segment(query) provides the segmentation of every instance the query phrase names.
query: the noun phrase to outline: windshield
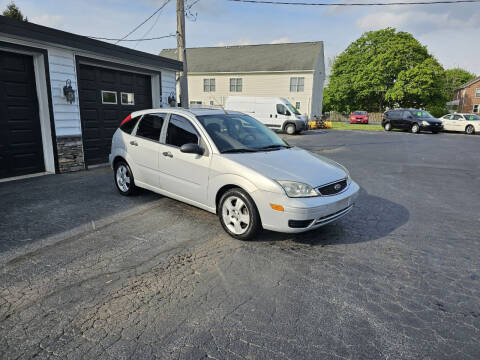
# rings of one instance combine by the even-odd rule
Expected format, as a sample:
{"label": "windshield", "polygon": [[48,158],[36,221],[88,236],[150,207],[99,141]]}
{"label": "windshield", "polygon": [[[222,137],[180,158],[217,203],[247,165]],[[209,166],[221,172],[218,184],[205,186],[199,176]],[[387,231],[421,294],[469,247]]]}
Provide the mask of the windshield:
{"label": "windshield", "polygon": [[286,104],[285,104],[291,112],[297,115],[301,115],[299,111],[289,103],[288,103]]}
{"label": "windshield", "polygon": [[420,110],[416,111],[412,111],[415,117],[420,118],[433,118],[433,116],[428,112],[423,110]]}
{"label": "windshield", "polygon": [[208,115],[196,116],[214,142],[220,152],[250,152],[262,150],[273,150],[288,147],[290,146],[271,130],[255,119],[245,114],[216,114],[214,115]]}
{"label": "windshield", "polygon": [[367,112],[365,111],[356,111],[352,114],[357,115],[367,115]]}
{"label": "windshield", "polygon": [[473,114],[466,114],[464,115],[465,119],[470,120],[480,120],[480,116]]}

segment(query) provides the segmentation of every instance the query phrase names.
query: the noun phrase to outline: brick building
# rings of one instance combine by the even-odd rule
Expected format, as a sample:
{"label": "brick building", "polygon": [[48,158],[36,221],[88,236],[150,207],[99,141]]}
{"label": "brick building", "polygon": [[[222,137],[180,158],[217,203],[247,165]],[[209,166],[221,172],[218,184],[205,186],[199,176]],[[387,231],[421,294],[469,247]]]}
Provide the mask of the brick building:
{"label": "brick building", "polygon": [[446,104],[451,111],[455,111],[461,113],[473,113],[480,114],[480,76],[455,89],[454,94],[454,99]]}

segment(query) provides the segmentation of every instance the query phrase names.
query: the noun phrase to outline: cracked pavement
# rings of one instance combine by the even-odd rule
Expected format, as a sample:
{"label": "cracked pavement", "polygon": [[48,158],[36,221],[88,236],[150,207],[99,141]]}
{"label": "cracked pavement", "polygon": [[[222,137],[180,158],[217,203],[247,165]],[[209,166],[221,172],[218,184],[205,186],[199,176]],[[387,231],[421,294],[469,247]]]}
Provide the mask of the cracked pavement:
{"label": "cracked pavement", "polygon": [[480,206],[478,188],[480,182],[479,137],[448,134],[377,133],[345,131],[310,131],[306,135],[286,137],[289,142],[309,149],[344,164],[362,188],[356,207],[345,217],[318,230],[295,236],[264,231],[256,241],[244,242],[227,237],[215,215],[145,191],[132,199],[117,195],[109,168],[73,174],[55,175],[0,184],[0,266],[0,359],[151,359],[322,359],[478,359],[480,352]]}

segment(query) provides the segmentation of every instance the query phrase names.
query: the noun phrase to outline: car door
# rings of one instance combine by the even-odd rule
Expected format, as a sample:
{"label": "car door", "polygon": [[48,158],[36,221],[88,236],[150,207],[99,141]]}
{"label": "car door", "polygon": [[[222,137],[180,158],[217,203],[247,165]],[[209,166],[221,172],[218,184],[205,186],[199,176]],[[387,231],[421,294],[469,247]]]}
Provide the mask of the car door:
{"label": "car door", "polygon": [[408,129],[411,127],[412,119],[413,121],[413,116],[410,111],[403,111],[401,115],[401,119],[399,120],[400,126],[400,127],[404,129]]}
{"label": "car door", "polygon": [[452,131],[463,131],[464,129],[465,120],[462,115],[456,114],[454,114],[450,120],[451,126]]}
{"label": "car door", "polygon": [[444,127],[444,130],[450,131],[454,131],[454,128],[452,122],[453,122],[452,117],[453,119],[453,115],[449,114],[450,115],[446,115],[441,118],[442,123]]}
{"label": "car door", "polygon": [[287,108],[284,104],[276,104],[276,111],[274,124],[279,125],[282,129],[285,122],[285,121],[289,120],[291,115],[290,111]]}
{"label": "car door", "polygon": [[162,128],[166,118],[166,114],[159,113],[157,114],[146,114],[142,117],[137,125],[134,136],[132,136],[127,144],[127,152],[129,155],[132,169],[136,182],[140,182],[150,186],[158,188],[159,184],[159,153],[161,149],[160,138]]}
{"label": "car door", "polygon": [[[160,167],[160,180],[161,188],[174,195],[202,204],[207,204],[207,195],[208,181],[210,169],[211,151],[207,143],[200,135],[200,133],[190,120],[182,116],[175,114],[171,114],[166,127],[166,134],[162,136],[161,142]],[[201,145],[205,150],[203,155],[180,152],[180,147],[188,143],[195,143]]]}

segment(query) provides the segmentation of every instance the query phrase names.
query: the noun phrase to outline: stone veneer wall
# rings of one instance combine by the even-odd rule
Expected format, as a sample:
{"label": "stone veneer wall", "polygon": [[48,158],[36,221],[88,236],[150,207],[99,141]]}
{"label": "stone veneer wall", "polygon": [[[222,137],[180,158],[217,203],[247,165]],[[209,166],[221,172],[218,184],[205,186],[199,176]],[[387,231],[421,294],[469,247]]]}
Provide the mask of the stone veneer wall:
{"label": "stone veneer wall", "polygon": [[74,137],[56,137],[57,145],[58,159],[59,165],[59,169],[60,173],[71,172],[75,171],[84,170],[85,168],[83,153],[83,148],[82,139],[79,135]]}

